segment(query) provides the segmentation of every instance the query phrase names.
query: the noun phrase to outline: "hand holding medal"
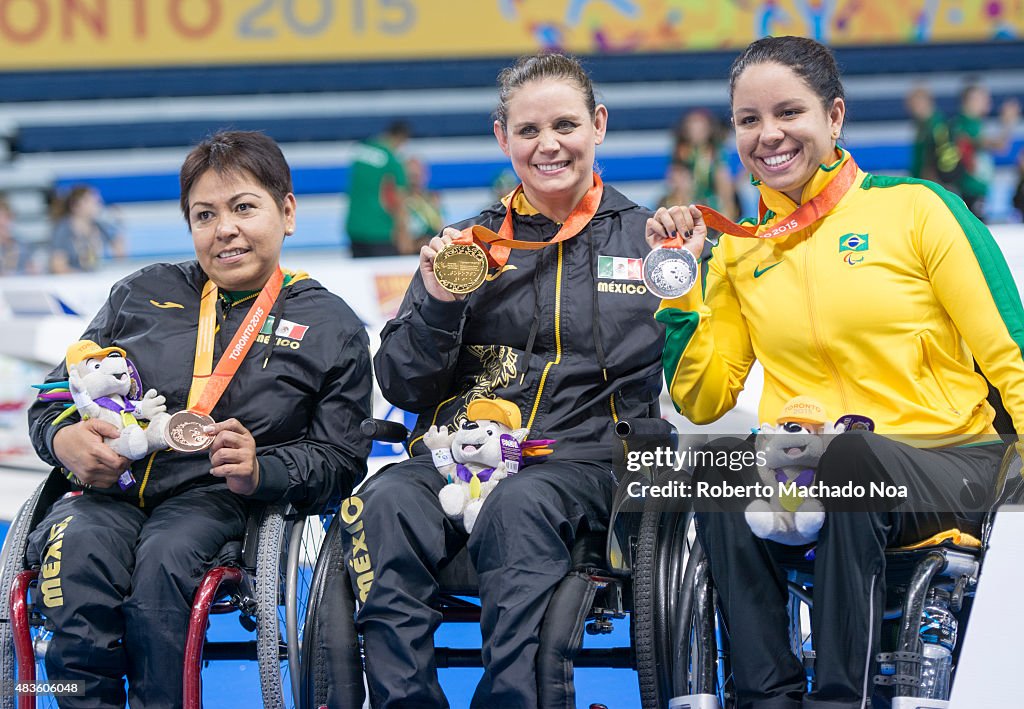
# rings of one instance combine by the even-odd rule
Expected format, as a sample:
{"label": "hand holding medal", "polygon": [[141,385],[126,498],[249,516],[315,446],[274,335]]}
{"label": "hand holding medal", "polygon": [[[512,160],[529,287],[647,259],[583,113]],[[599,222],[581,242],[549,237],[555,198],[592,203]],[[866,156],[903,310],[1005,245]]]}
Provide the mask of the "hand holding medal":
{"label": "hand holding medal", "polygon": [[644,282],[650,291],[661,298],[677,298],[690,291],[697,280],[699,271],[699,257],[703,249],[707,231],[703,216],[695,205],[686,207],[676,206],[669,208],[660,208],[647,222],[645,237],[652,250],[644,260],[643,269]]}
{"label": "hand holding medal", "polygon": [[421,248],[419,268],[426,288],[429,294],[436,299],[445,302],[452,302],[463,299],[484,282],[487,271],[487,259],[483,249],[470,240],[465,244],[460,231],[450,227],[443,230],[441,236],[433,238],[430,243]]}

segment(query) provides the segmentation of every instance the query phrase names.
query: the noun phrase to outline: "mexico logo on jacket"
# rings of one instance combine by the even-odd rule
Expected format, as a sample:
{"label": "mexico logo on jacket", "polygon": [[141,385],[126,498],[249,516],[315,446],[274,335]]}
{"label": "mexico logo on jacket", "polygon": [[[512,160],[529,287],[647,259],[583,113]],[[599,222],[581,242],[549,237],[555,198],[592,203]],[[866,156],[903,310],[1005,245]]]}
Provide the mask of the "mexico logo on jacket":
{"label": "mexico logo on jacket", "polygon": [[597,282],[597,292],[606,293],[616,293],[632,295],[643,295],[648,291],[643,283],[643,259],[639,258],[598,255],[597,281],[638,281],[640,284],[628,283],[615,283]]}
{"label": "mexico logo on jacket", "polygon": [[300,324],[283,318],[275,325],[275,316],[270,315],[264,323],[257,337],[257,342],[267,343],[273,335],[276,345],[287,346],[294,350],[299,348],[299,344],[309,329],[309,326]]}

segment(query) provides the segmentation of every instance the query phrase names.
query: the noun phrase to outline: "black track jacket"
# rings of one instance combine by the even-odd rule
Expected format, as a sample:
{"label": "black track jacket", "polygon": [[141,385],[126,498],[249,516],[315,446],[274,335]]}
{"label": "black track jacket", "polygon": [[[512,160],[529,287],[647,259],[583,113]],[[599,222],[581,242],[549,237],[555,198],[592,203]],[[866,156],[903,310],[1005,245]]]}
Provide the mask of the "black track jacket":
{"label": "black track jacket", "polygon": [[[613,456],[613,425],[618,418],[658,416],[661,388],[661,355],[665,330],[651,317],[659,302],[640,281],[640,261],[649,250],[644,238],[645,222],[651,213],[606,184],[597,214],[578,236],[538,251],[513,250],[506,267],[463,301],[445,304],[429,296],[417,271],[397,316],[386,325],[374,363],[379,386],[389,402],[419,415],[410,448],[413,454],[427,452],[421,437],[430,424],[456,426],[465,417],[467,402],[480,397],[499,397],[517,403],[532,439],[556,439],[552,459],[610,461]],[[539,214],[525,216],[515,213],[515,240],[550,241],[560,226]],[[455,228],[480,224],[498,231],[507,209],[500,202]]]}
{"label": "black track jacket", "polygon": [[[268,501],[287,500],[300,509],[315,509],[349,491],[365,475],[370,442],[358,432],[359,423],[370,413],[371,383],[368,338],[362,323],[346,304],[313,279],[299,279],[285,286],[271,315],[277,318],[271,330],[276,332],[284,319],[295,325],[291,339],[272,334],[259,336],[211,415],[217,422],[236,417],[256,438],[261,483],[251,499]],[[176,264],[153,264],[115,283],[104,305],[81,337],[106,346],[120,346],[137,367],[145,390],[153,388],[166,397],[169,414],[185,408],[192,377],[201,291],[207,278],[195,260]],[[197,485],[225,484],[211,475],[208,451],[190,454],[162,450],[132,464],[136,485],[124,492],[117,486],[100,491],[148,508],[183,489]],[[60,466],[52,450],[52,436],[60,427],[79,421],[77,414],[54,427],[51,423],[63,409],[62,404],[37,401],[29,410],[30,433],[36,451],[46,462]],[[223,300],[218,304],[218,324],[214,356],[215,364],[253,303],[250,297],[231,305]],[[47,381],[68,379],[64,363],[48,374]]]}

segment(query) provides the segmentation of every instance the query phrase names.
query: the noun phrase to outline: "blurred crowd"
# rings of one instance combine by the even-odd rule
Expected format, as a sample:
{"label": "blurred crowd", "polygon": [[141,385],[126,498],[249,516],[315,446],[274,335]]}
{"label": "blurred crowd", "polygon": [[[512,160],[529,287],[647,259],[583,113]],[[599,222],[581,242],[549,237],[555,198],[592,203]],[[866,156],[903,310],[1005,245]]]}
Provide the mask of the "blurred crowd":
{"label": "blurred crowd", "polygon": [[106,208],[99,192],[89,185],[76,185],[63,192],[55,193],[50,197],[47,238],[40,242],[28,240],[21,237],[11,204],[5,195],[0,194],[0,273],[7,275],[16,274],[60,274],[95,270],[103,260],[125,257],[125,242],[115,209]]}
{"label": "blurred crowd", "polygon": [[[405,121],[394,121],[381,132],[356,146],[350,167],[348,204],[342,223],[354,258],[414,254],[449,221],[438,192],[430,188],[430,165],[408,152],[411,129]],[[957,111],[945,116],[927,85],[915,85],[905,98],[905,106],[914,130],[907,173],[912,177],[935,181],[962,197],[969,208],[984,222],[992,189],[995,158],[1005,158],[1014,147],[1013,133],[1022,119],[1020,102],[1009,98],[995,110],[989,89],[979,81],[967,80],[960,93]],[[46,239],[31,241],[21,237],[18,221],[8,199],[0,192],[0,274],[64,273],[93,270],[104,260],[125,257],[125,240],[116,210],[105,206],[99,191],[88,185],[76,185],[51,197]],[[697,203],[712,206],[732,219],[751,214],[757,205],[749,200],[753,191],[732,151],[728,119],[702,107],[685,112],[671,131],[665,177],[656,206]],[[1024,221],[1024,148],[1016,153],[1011,220]],[[500,199],[517,185],[516,175],[506,168],[493,180],[491,199]]]}

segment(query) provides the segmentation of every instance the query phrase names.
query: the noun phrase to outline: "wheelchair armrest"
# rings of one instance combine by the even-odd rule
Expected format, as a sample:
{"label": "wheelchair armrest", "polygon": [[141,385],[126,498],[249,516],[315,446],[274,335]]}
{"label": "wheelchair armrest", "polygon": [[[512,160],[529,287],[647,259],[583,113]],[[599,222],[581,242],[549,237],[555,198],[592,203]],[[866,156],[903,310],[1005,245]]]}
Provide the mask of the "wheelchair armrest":
{"label": "wheelchair armrest", "polygon": [[405,426],[400,423],[381,419],[367,418],[360,425],[360,432],[368,438],[382,442],[395,443],[403,443],[407,440],[409,433]]}
{"label": "wheelchair armrest", "polygon": [[633,419],[622,419],[617,422],[614,429],[615,435],[628,444],[637,441],[647,444],[654,442],[658,444],[675,448],[678,443],[678,435],[675,426],[666,419],[658,418],[637,418]]}

